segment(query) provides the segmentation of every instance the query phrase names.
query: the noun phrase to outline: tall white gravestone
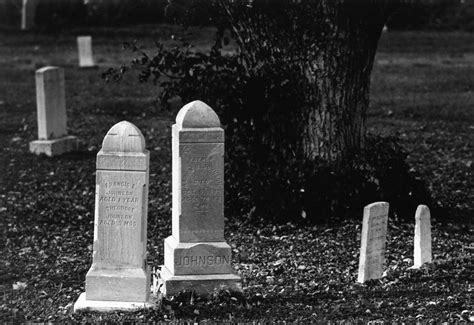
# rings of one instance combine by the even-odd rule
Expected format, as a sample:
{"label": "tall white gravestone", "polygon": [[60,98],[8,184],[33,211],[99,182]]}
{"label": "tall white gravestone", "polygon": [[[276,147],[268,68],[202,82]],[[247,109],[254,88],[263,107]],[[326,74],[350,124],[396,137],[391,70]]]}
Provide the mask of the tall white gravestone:
{"label": "tall white gravestone", "polygon": [[419,268],[425,263],[431,263],[432,259],[431,229],[430,212],[429,208],[425,205],[419,205],[417,208],[415,218],[414,252],[414,263],[413,268]]}
{"label": "tall white gravestone", "polygon": [[90,36],[81,36],[77,37],[78,52],[79,60],[79,67],[84,68],[95,68],[96,66],[94,62],[92,48],[92,37]]}
{"label": "tall white gravestone", "polygon": [[36,71],[36,86],[37,108],[38,132],[38,140],[30,142],[30,152],[37,154],[45,154],[49,156],[54,156],[62,154],[66,152],[77,150],[78,143],[76,136],[68,136],[66,126],[67,120],[65,98],[65,86],[64,73],[63,68],[47,66]]}
{"label": "tall white gravestone", "polygon": [[201,294],[206,294],[221,286],[226,286],[233,290],[241,290],[240,277],[232,273],[231,260],[231,247],[224,241],[224,133],[217,115],[209,106],[200,101],[194,101],[184,106],[177,115],[176,122],[172,127],[172,172],[173,178],[172,185],[173,197],[172,220],[172,236],[165,239],[164,248],[165,252],[164,263],[160,275],[162,283],[161,291],[166,295],[171,295],[183,290],[193,290]]}
{"label": "tall white gravestone", "polygon": [[36,10],[38,2],[37,0],[23,0],[22,2],[21,23],[21,29],[24,30],[28,30],[34,27],[35,23]]}
{"label": "tall white gravestone", "polygon": [[362,230],[361,237],[361,244],[359,265],[358,278],[358,283],[363,283],[368,280],[381,278],[383,273],[383,267],[385,256],[385,251],[387,230],[389,206],[389,203],[385,202],[376,202],[366,206],[364,209]]}
{"label": "tall white gravestone", "polygon": [[145,149],[145,141],[143,135],[137,127],[129,122],[123,121],[113,126],[108,132],[103,141],[102,148],[97,157],[93,260],[92,265],[86,276],[86,290],[81,295],[75,305],[73,310],[88,309],[103,311],[135,309],[151,306],[149,301],[150,285],[150,273],[146,261],[148,186],[149,188],[149,151]]}

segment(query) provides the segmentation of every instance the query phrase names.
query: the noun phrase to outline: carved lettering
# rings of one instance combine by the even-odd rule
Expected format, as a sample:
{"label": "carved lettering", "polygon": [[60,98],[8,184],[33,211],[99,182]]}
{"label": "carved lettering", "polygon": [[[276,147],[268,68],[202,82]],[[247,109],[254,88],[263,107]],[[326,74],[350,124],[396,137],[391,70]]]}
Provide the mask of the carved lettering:
{"label": "carved lettering", "polygon": [[176,266],[210,266],[229,265],[230,261],[229,257],[224,255],[220,256],[208,255],[210,256],[190,256],[178,257],[175,262]]}
{"label": "carved lettering", "polygon": [[[104,205],[106,213],[100,216],[99,225],[104,226],[133,227],[137,227],[137,222],[133,220],[133,214],[122,214],[116,212],[134,213],[136,212],[139,201],[136,190],[137,189],[136,184],[125,181],[110,181],[104,183],[106,189],[104,195],[99,195],[99,203]],[[127,188],[127,190],[116,189],[116,187],[123,188]]]}

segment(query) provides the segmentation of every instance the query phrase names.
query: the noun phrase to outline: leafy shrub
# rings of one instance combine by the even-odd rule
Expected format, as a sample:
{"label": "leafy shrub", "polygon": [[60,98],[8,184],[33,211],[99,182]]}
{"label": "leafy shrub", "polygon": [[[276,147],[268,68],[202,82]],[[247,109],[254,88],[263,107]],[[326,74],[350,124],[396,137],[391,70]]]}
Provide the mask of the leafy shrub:
{"label": "leafy shrub", "polygon": [[[417,200],[423,199],[425,204],[429,198],[422,184],[412,176],[405,161],[406,155],[395,139],[369,138],[364,151],[349,154],[340,161],[330,163],[319,159],[311,160],[302,158],[300,143],[301,126],[304,121],[302,107],[315,105],[311,82],[304,76],[300,63],[308,59],[324,41],[325,27],[313,22],[310,7],[302,6],[280,11],[291,17],[282,18],[276,15],[282,26],[275,27],[278,33],[286,33],[284,37],[274,39],[265,44],[269,31],[259,27],[252,26],[252,41],[240,41],[237,53],[227,54],[222,50],[223,30],[229,24],[222,23],[216,37],[216,43],[209,53],[196,52],[189,43],[169,49],[157,42],[157,51],[152,57],[135,44],[124,44],[139,55],[132,64],[141,71],[139,78],[140,82],[153,81],[162,88],[161,100],[164,105],[173,97],[180,96],[185,103],[197,99],[203,100],[216,110],[226,131],[226,192],[228,215],[251,217],[252,213],[276,220],[308,220],[316,222],[335,220],[351,216],[360,216],[360,210],[363,205],[379,200],[388,200],[392,205],[392,211],[403,215],[404,209]],[[111,69],[103,75],[108,80],[120,80],[129,67],[124,66],[119,69]],[[295,37],[304,30],[311,30],[305,35],[316,42],[303,42]],[[285,28],[293,22],[290,18],[298,17],[309,23],[299,22],[290,28]],[[257,10],[257,17],[262,18],[266,13]],[[252,51],[242,50],[247,45],[252,45]],[[293,39],[290,47],[282,43]],[[281,6],[288,2],[278,1]],[[245,15],[245,10],[237,14]]]}

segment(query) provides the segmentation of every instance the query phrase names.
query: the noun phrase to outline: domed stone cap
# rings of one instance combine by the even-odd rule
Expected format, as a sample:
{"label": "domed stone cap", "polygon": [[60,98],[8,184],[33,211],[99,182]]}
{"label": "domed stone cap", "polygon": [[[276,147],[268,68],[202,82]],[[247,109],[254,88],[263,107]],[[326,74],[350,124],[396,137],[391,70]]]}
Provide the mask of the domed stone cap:
{"label": "domed stone cap", "polygon": [[178,127],[183,128],[209,128],[220,127],[220,121],[217,115],[214,110],[202,101],[197,100],[187,104],[181,108],[176,118],[176,123]]}
{"label": "domed stone cap", "polygon": [[104,138],[102,145],[102,151],[105,152],[140,152],[140,153],[145,151],[145,140],[141,132],[135,125],[127,121],[123,121],[116,124],[109,130]]}

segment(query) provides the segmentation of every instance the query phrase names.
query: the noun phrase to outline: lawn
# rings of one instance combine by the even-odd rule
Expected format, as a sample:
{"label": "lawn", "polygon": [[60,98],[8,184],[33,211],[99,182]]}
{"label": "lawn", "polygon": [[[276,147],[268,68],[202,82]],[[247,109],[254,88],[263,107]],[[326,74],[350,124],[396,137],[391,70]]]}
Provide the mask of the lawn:
{"label": "lawn", "polygon": [[[363,285],[356,284],[360,236],[360,220],[350,220],[339,225],[301,227],[296,223],[270,224],[254,216],[250,220],[226,210],[226,240],[233,247],[233,267],[243,278],[243,294],[217,292],[210,297],[196,297],[185,293],[171,300],[163,299],[159,308],[145,311],[108,314],[88,313],[72,314],[72,305],[84,288],[84,279],[92,259],[93,219],[95,183],[95,156],[108,129],[117,122],[125,119],[137,125],[142,131],[151,154],[148,238],[149,264],[156,267],[163,263],[163,241],[171,232],[171,129],[178,106],[168,111],[161,110],[156,100],[158,89],[151,84],[139,84],[131,73],[121,84],[106,84],[99,75],[107,68],[129,62],[133,55],[121,50],[121,42],[136,40],[152,49],[155,37],[170,46],[182,37],[193,41],[199,50],[207,50],[213,31],[208,28],[183,31],[173,26],[142,26],[137,28],[80,30],[54,34],[0,32],[0,227],[2,240],[0,244],[0,320],[13,322],[26,321],[152,321],[167,320],[276,321],[405,320],[459,320],[474,314],[469,283],[472,246],[470,239],[474,206],[473,152],[474,140],[474,33],[387,32],[382,37],[372,76],[371,104],[367,117],[369,131],[377,134],[398,136],[409,154],[408,158],[413,169],[422,175],[445,215],[433,215],[433,243],[434,263],[417,271],[406,270],[413,262],[413,224],[390,219],[387,247],[386,277]],[[69,131],[81,140],[82,151],[54,158],[38,157],[28,153],[28,143],[37,137],[34,70],[47,65],[63,66],[65,71]],[[98,70],[81,70],[77,68],[75,35],[92,34]]]}

